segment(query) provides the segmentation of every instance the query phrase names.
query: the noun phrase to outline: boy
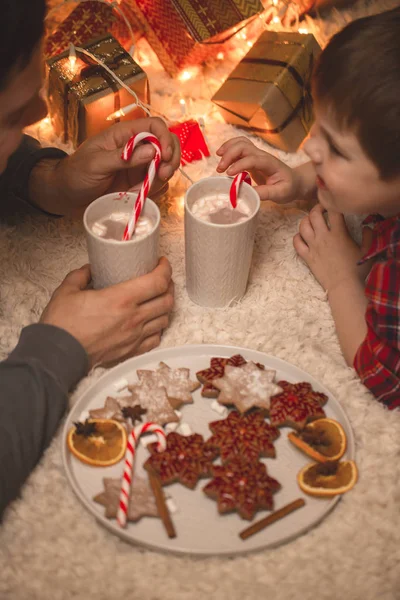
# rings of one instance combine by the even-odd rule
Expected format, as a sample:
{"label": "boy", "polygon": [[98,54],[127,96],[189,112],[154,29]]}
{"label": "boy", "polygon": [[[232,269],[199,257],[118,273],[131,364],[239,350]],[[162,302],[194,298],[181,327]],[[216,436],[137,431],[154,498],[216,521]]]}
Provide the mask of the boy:
{"label": "boy", "polygon": [[[400,7],[382,14],[354,21],[333,37],[322,53],[313,74],[313,93],[315,104],[315,122],[303,147],[311,161],[293,170],[275,158],[257,148],[246,138],[235,138],[223,144],[217,152],[221,159],[217,170],[233,175],[246,169],[251,172],[261,199],[284,203],[316,194],[319,202],[303,220],[293,241],[295,249],[327,293],[342,350],[347,363],[354,366],[363,382],[381,402],[392,410],[400,405]],[[371,214],[367,221],[374,224],[374,229],[364,228],[361,249],[349,236],[342,213],[361,215]],[[329,226],[323,215],[326,210]]]}

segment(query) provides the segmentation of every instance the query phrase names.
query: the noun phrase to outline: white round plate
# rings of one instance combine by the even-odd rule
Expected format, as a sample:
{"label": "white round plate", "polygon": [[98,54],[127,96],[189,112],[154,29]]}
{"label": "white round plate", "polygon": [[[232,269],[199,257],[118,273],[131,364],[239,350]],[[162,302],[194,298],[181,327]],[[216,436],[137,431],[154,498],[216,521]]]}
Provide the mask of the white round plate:
{"label": "white round plate", "polygon": [[[129,542],[140,544],[157,550],[201,556],[212,555],[235,555],[259,550],[286,542],[304,533],[323,519],[339,500],[339,496],[332,499],[321,499],[304,495],[297,485],[296,476],[299,470],[311,460],[295,448],[287,439],[288,428],[282,428],[280,438],[275,442],[276,459],[264,459],[269,474],[280,482],[282,487],[274,496],[274,508],[278,509],[299,497],[305,498],[306,505],[244,541],[239,537],[239,533],[252,523],[268,515],[269,511],[259,511],[251,522],[244,520],[236,513],[219,515],[216,502],[206,496],[202,489],[210,479],[201,479],[193,491],[177,482],[164,488],[167,495],[172,497],[178,509],[172,517],[177,534],[177,538],[169,539],[160,519],[145,517],[136,523],[128,523],[127,529],[121,529],[115,520],[106,519],[103,515],[105,508],[91,499],[103,490],[102,477],[121,477],[123,470],[123,461],[110,467],[102,468],[88,466],[76,459],[63,443],[63,460],[69,482],[80,500],[98,521],[113,533]],[[192,380],[196,380],[195,372],[209,367],[211,358],[215,356],[229,357],[240,352],[246,360],[261,363],[277,372],[276,380],[284,379],[292,383],[303,381],[309,382],[315,390],[325,393],[329,399],[324,408],[327,416],[341,422],[347,437],[347,450],[344,458],[354,459],[354,440],[350,424],[344,411],[338,402],[327,389],[307,373],[285,361],[254,350],[231,346],[209,345],[189,345],[155,351],[130,359],[109,371],[83,393],[68,415],[63,432],[64,441],[74,421],[86,419],[88,409],[102,407],[107,396],[125,395],[115,390],[115,385],[121,378],[133,382],[137,380],[136,369],[155,369],[161,360],[173,368],[185,367],[190,368]],[[223,418],[211,408],[212,399],[201,397],[200,388],[193,395],[194,403],[181,407],[182,417],[181,422],[189,425],[193,433],[201,433],[206,440],[211,434],[207,423]],[[136,472],[140,475],[145,475],[142,465],[150,453],[140,444],[136,456]]]}

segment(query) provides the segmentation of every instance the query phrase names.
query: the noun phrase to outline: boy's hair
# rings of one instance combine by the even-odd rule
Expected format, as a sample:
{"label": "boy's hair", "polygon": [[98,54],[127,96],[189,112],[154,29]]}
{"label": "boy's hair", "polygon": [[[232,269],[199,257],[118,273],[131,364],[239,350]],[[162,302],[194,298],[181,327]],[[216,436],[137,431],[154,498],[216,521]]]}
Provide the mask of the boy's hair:
{"label": "boy's hair", "polygon": [[42,37],[44,28],[45,6],[45,0],[0,0],[0,13],[2,16],[0,20],[0,90],[4,89],[7,85],[10,77],[15,69],[22,69],[29,63],[32,53]]}
{"label": "boy's hair", "polygon": [[313,91],[316,99],[332,112],[340,128],[353,130],[366,154],[374,163],[378,169],[382,179],[390,179],[400,174],[400,7],[387,12],[353,21],[333,37],[319,57],[313,75]]}

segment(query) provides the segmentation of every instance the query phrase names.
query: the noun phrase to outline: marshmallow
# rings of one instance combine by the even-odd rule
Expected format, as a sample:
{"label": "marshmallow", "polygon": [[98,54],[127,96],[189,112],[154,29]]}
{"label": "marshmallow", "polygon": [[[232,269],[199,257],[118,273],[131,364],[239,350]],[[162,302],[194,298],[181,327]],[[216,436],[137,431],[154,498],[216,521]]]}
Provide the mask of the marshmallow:
{"label": "marshmallow", "polygon": [[170,513],[173,514],[177,512],[178,510],[178,509],[174,501],[171,497],[167,497],[169,498],[166,498],[166,505]]}
{"label": "marshmallow", "polygon": [[167,423],[164,428],[166,433],[168,434],[169,433],[176,430],[178,428],[179,424],[180,423],[174,422],[170,422],[172,423]]}
{"label": "marshmallow", "polygon": [[226,417],[228,413],[228,409],[224,406],[220,404],[217,400],[214,400],[211,404],[211,408],[220,415],[224,417]]}
{"label": "marshmallow", "polygon": [[192,431],[190,427],[187,423],[181,423],[177,430],[180,434],[184,436],[188,436],[192,434]]}
{"label": "marshmallow", "polygon": [[126,388],[129,384],[127,380],[123,378],[114,383],[113,386],[115,390],[119,392]]}

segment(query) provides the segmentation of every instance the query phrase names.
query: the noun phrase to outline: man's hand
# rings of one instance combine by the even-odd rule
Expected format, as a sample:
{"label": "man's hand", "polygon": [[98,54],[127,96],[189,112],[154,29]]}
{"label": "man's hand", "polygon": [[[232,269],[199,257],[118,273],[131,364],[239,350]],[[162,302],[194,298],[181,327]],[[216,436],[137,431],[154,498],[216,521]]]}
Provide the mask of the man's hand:
{"label": "man's hand", "polygon": [[88,353],[91,366],[112,364],[133,355],[144,353],[159,345],[162,332],[169,324],[169,316],[173,307],[174,295],[174,286],[172,280],[172,270],[167,259],[161,258],[159,264],[150,274],[101,290],[90,290],[86,289],[91,280],[90,269],[88,265],[69,273],[54,293],[41,318],[41,322],[57,326],[67,331],[79,341]]}
{"label": "man's hand", "polygon": [[126,162],[121,157],[123,148],[132,135],[146,130],[152,133],[159,139],[161,146],[162,160],[149,196],[153,198],[166,190],[168,181],[180,164],[180,147],[178,138],[170,133],[165,123],[160,119],[155,117],[119,123],[84,142],[75,153],[63,159],[53,160],[47,159],[39,162],[32,171],[30,178],[30,196],[33,203],[40,208],[54,214],[78,217],[82,215],[87,205],[101,195],[115,191],[125,191],[133,188],[138,189],[145,176],[149,164],[156,153],[150,144],[141,144],[135,149],[130,160]]}

